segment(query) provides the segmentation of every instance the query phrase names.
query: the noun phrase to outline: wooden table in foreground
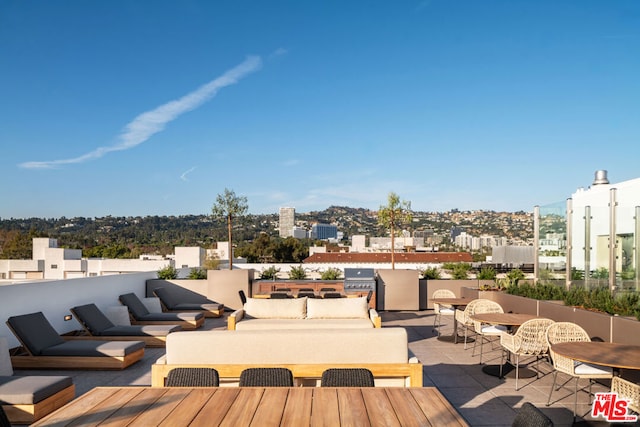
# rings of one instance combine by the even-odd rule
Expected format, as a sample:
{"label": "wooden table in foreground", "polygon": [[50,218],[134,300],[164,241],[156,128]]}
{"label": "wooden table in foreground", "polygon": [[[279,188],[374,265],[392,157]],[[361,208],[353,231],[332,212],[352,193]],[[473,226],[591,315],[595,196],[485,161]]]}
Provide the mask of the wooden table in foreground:
{"label": "wooden table in foreground", "polygon": [[605,342],[566,342],[552,345],[552,350],[558,354],[577,361],[594,364],[612,367],[616,369],[623,369],[640,370],[640,345],[635,345]]}
{"label": "wooden table in foreground", "polygon": [[332,425],[421,426],[469,426],[466,422],[437,389],[432,387],[418,388],[325,388],[321,387],[273,388],[242,388],[236,387],[202,388],[102,387],[97,387],[32,425],[34,426],[105,425],[116,426],[135,425],[156,426],[160,424],[170,426],[299,426]]}

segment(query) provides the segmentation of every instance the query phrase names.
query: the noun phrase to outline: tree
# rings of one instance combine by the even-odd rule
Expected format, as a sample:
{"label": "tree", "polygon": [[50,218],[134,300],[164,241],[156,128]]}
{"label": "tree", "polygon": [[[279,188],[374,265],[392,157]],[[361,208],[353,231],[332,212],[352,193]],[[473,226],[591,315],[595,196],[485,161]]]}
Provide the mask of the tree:
{"label": "tree", "polygon": [[395,270],[395,237],[396,233],[401,231],[403,225],[412,222],[411,203],[406,201],[401,201],[398,195],[391,191],[388,196],[388,200],[387,205],[380,207],[378,214],[378,224],[390,230],[391,242],[391,268]]}
{"label": "tree", "polygon": [[216,202],[212,208],[212,214],[214,218],[221,219],[226,219],[227,223],[228,237],[229,269],[233,269],[232,232],[232,227],[233,219],[245,215],[248,209],[247,200],[246,196],[237,196],[234,191],[225,188],[224,193],[217,195]]}

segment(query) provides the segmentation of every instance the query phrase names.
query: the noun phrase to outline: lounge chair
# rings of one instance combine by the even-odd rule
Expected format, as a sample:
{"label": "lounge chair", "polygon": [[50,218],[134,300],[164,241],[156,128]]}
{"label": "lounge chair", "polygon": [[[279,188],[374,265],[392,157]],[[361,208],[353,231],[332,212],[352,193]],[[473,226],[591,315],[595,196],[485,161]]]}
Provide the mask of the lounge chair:
{"label": "lounge chair", "polygon": [[30,424],[34,422],[69,402],[75,397],[75,387],[70,376],[14,376],[9,354],[6,338],[0,337],[0,405],[10,422],[14,424]]}
{"label": "lounge chair", "polygon": [[119,300],[123,305],[127,306],[131,319],[131,323],[135,325],[179,325],[186,330],[200,328],[204,322],[204,316],[201,312],[197,313],[191,312],[169,313],[150,313],[142,301],[133,293],[119,295]]}
{"label": "lounge chair", "polygon": [[160,287],[153,290],[154,295],[158,297],[163,307],[163,310],[167,312],[180,312],[199,311],[203,313],[205,317],[212,317],[214,318],[221,317],[224,311],[224,305],[210,300],[201,295],[192,295],[188,298],[183,300],[170,292],[170,290],[162,287]]}
{"label": "lounge chair", "polygon": [[41,312],[9,317],[7,323],[8,327],[22,344],[21,348],[11,354],[13,368],[36,369],[123,369],[140,360],[144,355],[144,341],[106,341],[94,340],[66,341],[59,335]]}
{"label": "lounge chair", "polygon": [[84,329],[80,334],[68,335],[63,335],[64,340],[85,340],[89,339],[113,341],[143,341],[147,347],[166,347],[166,337],[169,333],[178,331],[182,329],[179,325],[116,325],[109,320],[100,310],[95,304],[80,305],[69,309]]}

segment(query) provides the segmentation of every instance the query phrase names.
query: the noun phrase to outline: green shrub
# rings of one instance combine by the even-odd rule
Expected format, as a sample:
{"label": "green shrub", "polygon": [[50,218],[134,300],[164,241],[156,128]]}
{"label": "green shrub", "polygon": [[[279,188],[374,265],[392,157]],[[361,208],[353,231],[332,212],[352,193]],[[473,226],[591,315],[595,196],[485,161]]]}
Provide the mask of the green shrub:
{"label": "green shrub", "polygon": [[324,280],[337,280],[341,278],[342,271],[340,269],[336,268],[329,268],[321,273],[321,279]]}
{"label": "green shrub", "polygon": [[441,273],[439,268],[437,267],[429,267],[425,269],[421,271],[421,273],[424,279],[433,279],[431,280],[441,279]]}
{"label": "green shrub", "polygon": [[492,267],[483,267],[478,273],[476,277],[480,280],[495,280],[497,275],[497,274],[496,270]]}
{"label": "green shrub", "polygon": [[166,280],[177,279],[178,277],[178,272],[176,268],[170,265],[167,266],[157,271],[157,275],[158,279],[162,279]]}
{"label": "green shrub", "polygon": [[192,268],[189,273],[187,277],[189,279],[196,280],[200,280],[207,279],[207,270],[198,268]]}
{"label": "green shrub", "polygon": [[458,263],[457,265],[456,263],[451,273],[452,279],[459,280],[463,280],[468,279],[469,275],[469,271],[471,267],[469,264],[463,263]]}
{"label": "green shrub", "polygon": [[270,267],[265,269],[261,271],[260,276],[261,279],[268,280],[276,279],[278,274],[280,271],[280,269],[275,267],[276,266],[272,266]]}
{"label": "green shrub", "polygon": [[573,266],[571,273],[571,279],[574,280],[584,280],[584,270],[579,270],[574,267]]}
{"label": "green shrub", "polygon": [[607,268],[603,267],[597,269],[591,273],[591,277],[597,279],[608,279],[609,277],[609,272]]}
{"label": "green shrub", "polygon": [[512,283],[516,283],[520,280],[522,280],[526,277],[523,271],[519,269],[513,269],[507,273],[506,276]]}
{"label": "green shrub", "polygon": [[539,300],[564,300],[566,292],[562,287],[549,283],[540,283],[536,285],[528,282],[516,283],[512,282],[506,289],[506,292],[513,295],[517,295]]}
{"label": "green shrub", "polygon": [[301,264],[300,266],[294,267],[291,268],[288,274],[290,279],[301,280],[302,280],[307,278],[307,274],[305,269],[304,269]]}

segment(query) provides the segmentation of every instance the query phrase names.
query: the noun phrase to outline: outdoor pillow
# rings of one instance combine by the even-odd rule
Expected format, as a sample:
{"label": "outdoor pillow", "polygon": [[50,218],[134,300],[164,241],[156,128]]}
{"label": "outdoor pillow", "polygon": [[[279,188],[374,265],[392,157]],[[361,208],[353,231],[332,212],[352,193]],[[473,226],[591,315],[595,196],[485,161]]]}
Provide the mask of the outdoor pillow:
{"label": "outdoor pillow", "polygon": [[307,303],[307,318],[323,319],[350,319],[369,318],[369,312],[366,297],[360,297],[358,298],[345,298],[323,299],[309,299]]}
{"label": "outdoor pillow", "polygon": [[307,297],[301,298],[269,299],[248,298],[244,306],[245,314],[254,318],[273,319],[304,319],[306,316],[306,311]]}

